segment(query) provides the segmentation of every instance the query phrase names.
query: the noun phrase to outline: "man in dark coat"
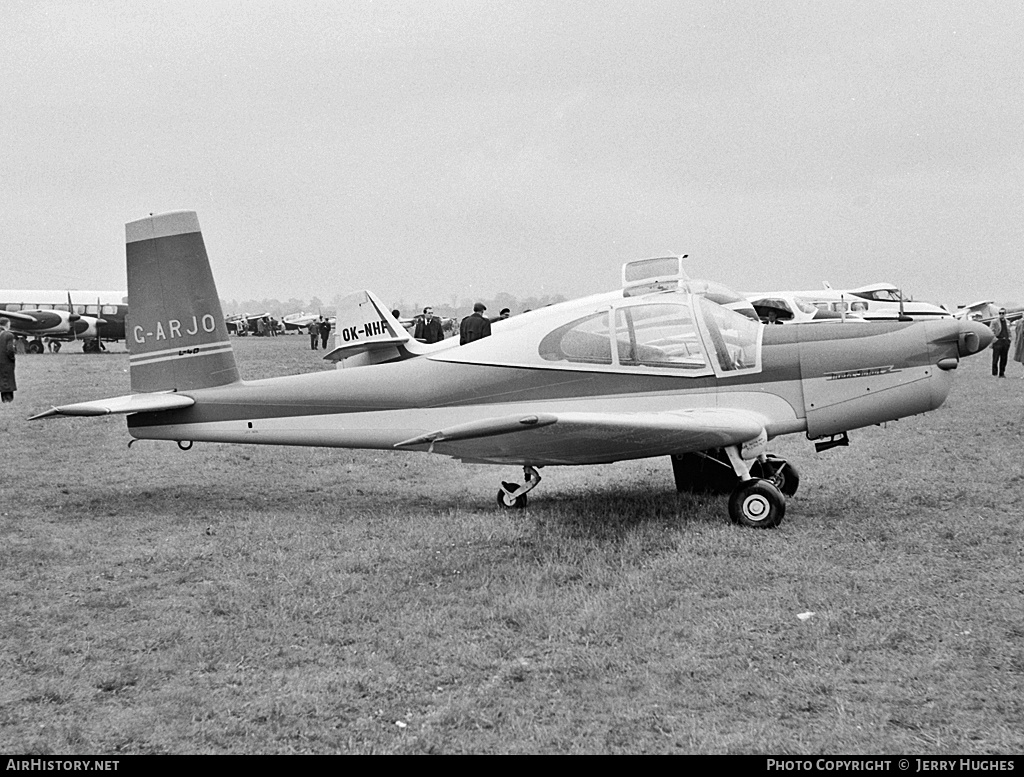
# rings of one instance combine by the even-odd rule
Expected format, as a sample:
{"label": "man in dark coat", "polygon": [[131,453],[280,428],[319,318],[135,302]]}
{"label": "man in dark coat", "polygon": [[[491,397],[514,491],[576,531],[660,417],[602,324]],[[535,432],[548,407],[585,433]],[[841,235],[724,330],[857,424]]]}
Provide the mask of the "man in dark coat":
{"label": "man in dark coat", "polygon": [[992,376],[1005,377],[1005,373],[1011,341],[1011,333],[1010,326],[1006,318],[1006,308],[1000,308],[997,320],[992,323],[991,328],[995,336],[991,346],[992,352]]}
{"label": "man in dark coat", "polygon": [[17,389],[15,378],[16,338],[10,331],[10,321],[6,318],[0,318],[0,399],[5,403],[14,401],[14,393]]}
{"label": "man in dark coat", "polygon": [[422,316],[417,317],[414,333],[414,338],[429,344],[439,342],[444,339],[444,335],[441,320],[433,315],[433,310],[429,306],[423,309]]}
{"label": "man in dark coat", "polygon": [[488,336],[491,334],[491,323],[482,313],[487,309],[482,303],[478,302],[474,306],[474,313],[464,318],[461,323],[460,328],[460,346]]}
{"label": "man in dark coat", "polygon": [[325,351],[328,346],[328,340],[332,328],[329,320],[322,316],[321,315],[318,326],[322,347]]}

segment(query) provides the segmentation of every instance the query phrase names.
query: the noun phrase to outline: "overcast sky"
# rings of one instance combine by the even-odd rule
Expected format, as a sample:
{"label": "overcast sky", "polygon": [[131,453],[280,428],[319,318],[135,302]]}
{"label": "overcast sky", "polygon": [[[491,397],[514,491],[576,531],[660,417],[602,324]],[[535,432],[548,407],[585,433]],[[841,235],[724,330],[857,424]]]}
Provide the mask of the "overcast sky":
{"label": "overcast sky", "polygon": [[339,292],[369,287],[384,298],[440,302],[502,293],[579,296],[618,287],[622,261],[658,255],[689,253],[692,273],[742,289],[812,288],[892,281],[917,298],[956,305],[987,297],[1024,301],[1020,269],[1024,243],[1024,5],[1003,0],[597,2],[593,0],[338,2],[5,0],[0,5],[0,288],[125,288],[124,222],[167,210],[197,210],[222,298],[330,299]]}

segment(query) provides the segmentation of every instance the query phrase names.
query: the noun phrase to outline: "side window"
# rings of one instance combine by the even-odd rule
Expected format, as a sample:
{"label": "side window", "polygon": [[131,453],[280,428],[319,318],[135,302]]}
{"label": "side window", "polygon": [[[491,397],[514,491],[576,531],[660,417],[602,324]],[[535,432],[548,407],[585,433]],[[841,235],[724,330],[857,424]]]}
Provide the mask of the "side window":
{"label": "side window", "polygon": [[654,304],[622,308],[617,311],[616,324],[618,355],[620,364],[626,366],[662,367],[689,370],[699,370],[708,367],[701,342],[689,306],[676,304]]}
{"label": "side window", "polygon": [[542,358],[549,361],[566,361],[578,363],[610,365],[612,363],[611,338],[608,324],[609,316],[606,311],[567,324],[549,333],[540,343],[539,352]]}
{"label": "side window", "polygon": [[115,314],[118,312],[116,305],[102,305],[102,314],[106,315],[110,315]]}

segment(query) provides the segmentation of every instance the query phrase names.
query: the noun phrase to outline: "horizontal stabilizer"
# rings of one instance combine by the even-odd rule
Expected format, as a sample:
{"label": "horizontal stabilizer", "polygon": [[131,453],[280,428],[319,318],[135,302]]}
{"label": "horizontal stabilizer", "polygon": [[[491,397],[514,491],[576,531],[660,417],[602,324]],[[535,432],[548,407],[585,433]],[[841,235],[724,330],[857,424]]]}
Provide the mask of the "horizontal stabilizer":
{"label": "horizontal stabilizer", "polygon": [[33,420],[60,415],[71,416],[98,416],[112,414],[124,414],[140,412],[156,412],[186,408],[191,406],[196,402],[192,397],[173,393],[155,393],[153,394],[137,394],[54,407],[49,410],[31,417],[29,420]]}

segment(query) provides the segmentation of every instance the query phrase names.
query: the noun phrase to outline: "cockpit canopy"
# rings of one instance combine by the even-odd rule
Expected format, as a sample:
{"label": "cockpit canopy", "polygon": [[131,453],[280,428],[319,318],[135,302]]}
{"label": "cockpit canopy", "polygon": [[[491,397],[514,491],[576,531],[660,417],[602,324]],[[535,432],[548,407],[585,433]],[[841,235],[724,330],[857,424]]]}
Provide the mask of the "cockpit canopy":
{"label": "cockpit canopy", "polygon": [[538,353],[546,362],[566,362],[578,365],[600,365],[660,372],[667,371],[694,376],[759,370],[761,326],[755,321],[698,295],[683,297],[673,295],[660,299],[647,299],[621,305],[574,320],[555,329],[541,340]]}

